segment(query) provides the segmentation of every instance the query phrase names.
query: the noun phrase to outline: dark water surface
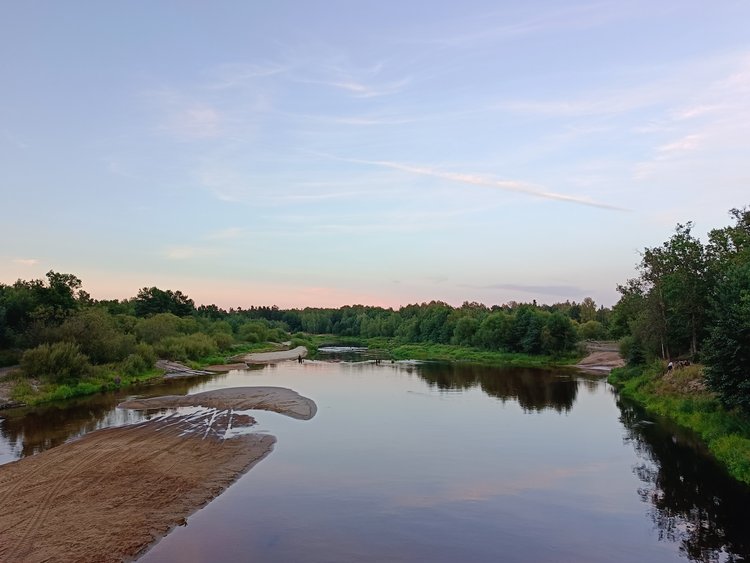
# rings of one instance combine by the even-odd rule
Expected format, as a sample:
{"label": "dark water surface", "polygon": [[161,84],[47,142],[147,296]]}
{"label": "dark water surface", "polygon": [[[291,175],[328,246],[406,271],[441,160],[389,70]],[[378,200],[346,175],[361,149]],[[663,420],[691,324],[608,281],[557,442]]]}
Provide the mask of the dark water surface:
{"label": "dark water surface", "polygon": [[[257,430],[278,436],[274,451],[212,503],[196,513],[140,559],[146,562],[236,561],[321,562],[382,561],[741,561],[750,556],[750,490],[727,477],[707,456],[694,436],[665,422],[651,419],[618,397],[604,381],[562,372],[441,364],[288,362],[279,365],[143,389],[145,395],[188,393],[233,386],[268,385],[288,387],[317,401],[318,413],[310,422],[262,411],[256,411]],[[42,409],[8,413],[0,425],[0,462],[32,454],[98,428],[140,421],[145,414],[114,409],[126,395],[107,394]]]}

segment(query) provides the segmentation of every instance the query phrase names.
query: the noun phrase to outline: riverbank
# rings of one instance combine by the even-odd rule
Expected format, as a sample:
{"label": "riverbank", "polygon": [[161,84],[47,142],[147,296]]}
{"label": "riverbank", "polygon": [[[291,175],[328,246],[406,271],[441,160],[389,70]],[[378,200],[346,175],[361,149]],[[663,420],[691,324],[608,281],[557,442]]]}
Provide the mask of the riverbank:
{"label": "riverbank", "polygon": [[708,391],[703,383],[702,366],[696,365],[680,368],[667,373],[663,362],[655,362],[648,366],[619,368],[612,371],[608,380],[625,397],[635,401],[652,413],[669,418],[700,435],[713,455],[735,479],[750,485],[750,418],[735,410],[729,411],[722,406],[714,393]]}
{"label": "riverbank", "polygon": [[[90,375],[77,381],[58,383],[23,375],[20,371],[20,366],[0,369],[0,410],[26,406],[32,406],[120,389],[136,389],[141,386],[159,382],[166,378],[193,377],[247,367],[247,363],[271,363],[276,361],[296,359],[300,356],[307,356],[307,350],[298,347],[293,350],[279,350],[279,343],[255,343],[238,346],[229,355],[211,355],[186,364],[165,360],[158,360],[152,368],[136,374],[127,374],[113,366],[95,366]],[[238,363],[224,363],[234,358],[241,358]]]}
{"label": "riverbank", "polygon": [[265,409],[306,420],[315,415],[315,403],[288,388],[228,388],[184,397],[160,397],[145,406],[133,401],[125,405],[131,408],[164,408],[189,405],[199,408],[190,414],[164,416],[136,425],[100,430],[68,443],[0,467],[0,561],[119,561],[135,558],[176,526],[185,524],[188,516],[220,494],[244,473],[270,453],[276,441],[273,435],[250,433],[254,418],[236,409]]}
{"label": "riverbank", "polygon": [[314,350],[322,346],[339,345],[365,347],[372,352],[382,351],[383,359],[464,362],[496,366],[521,367],[548,367],[571,366],[583,357],[580,353],[563,356],[534,355],[484,350],[467,346],[448,344],[422,343],[404,343],[395,338],[376,337],[370,338],[346,337],[321,334],[307,337]]}

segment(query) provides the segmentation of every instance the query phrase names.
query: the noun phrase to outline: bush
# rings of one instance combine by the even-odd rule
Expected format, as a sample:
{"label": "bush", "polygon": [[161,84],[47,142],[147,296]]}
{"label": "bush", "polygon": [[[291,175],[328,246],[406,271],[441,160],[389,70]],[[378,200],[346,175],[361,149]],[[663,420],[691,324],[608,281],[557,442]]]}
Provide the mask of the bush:
{"label": "bush", "polygon": [[144,343],[136,345],[134,353],[140,356],[149,369],[154,366],[157,359],[157,354],[152,346]]}
{"label": "bush", "polygon": [[146,371],[150,368],[144,360],[143,357],[137,354],[130,354],[127,358],[120,363],[119,369],[123,374],[132,376],[140,374]]}
{"label": "bush", "polygon": [[619,343],[619,348],[620,354],[626,361],[628,365],[632,366],[643,365],[645,362],[645,355],[642,347],[639,341],[633,336],[626,336],[621,339]]}
{"label": "bush", "polygon": [[282,342],[287,340],[288,336],[287,332],[280,328],[269,329],[266,335],[266,340],[272,342]]}
{"label": "bush", "polygon": [[66,320],[60,328],[60,339],[78,344],[82,353],[86,354],[93,364],[111,363],[122,360],[134,351],[136,341],[133,335],[123,333],[119,328],[115,319],[104,310],[94,309],[88,309],[77,313]]}
{"label": "bush", "polygon": [[190,359],[195,360],[214,354],[218,351],[217,345],[213,338],[207,335],[198,333],[189,335],[170,337],[164,339],[156,345],[155,349],[159,356],[172,360],[178,360],[182,361]]}
{"label": "bush", "polygon": [[578,326],[577,330],[580,337],[586,340],[602,340],[606,338],[607,334],[606,328],[599,322],[595,320],[590,320]]}
{"label": "bush", "polygon": [[213,338],[219,350],[225,351],[231,348],[234,343],[234,339],[232,335],[224,332],[218,332],[213,335]]}
{"label": "bush", "polygon": [[249,322],[240,326],[238,332],[239,339],[250,343],[265,342],[268,336],[268,329],[263,323],[257,322]]}
{"label": "bush", "polygon": [[149,318],[140,320],[135,328],[136,334],[140,340],[149,344],[155,344],[163,339],[179,335],[183,326],[182,319],[170,313],[164,313],[155,315]]}
{"label": "bush", "polygon": [[91,365],[85,355],[81,353],[78,345],[70,342],[59,342],[54,344],[43,344],[35,348],[26,351],[21,358],[21,366],[24,373],[28,376],[35,376],[45,378],[55,382],[67,380],[74,380],[90,374]]}

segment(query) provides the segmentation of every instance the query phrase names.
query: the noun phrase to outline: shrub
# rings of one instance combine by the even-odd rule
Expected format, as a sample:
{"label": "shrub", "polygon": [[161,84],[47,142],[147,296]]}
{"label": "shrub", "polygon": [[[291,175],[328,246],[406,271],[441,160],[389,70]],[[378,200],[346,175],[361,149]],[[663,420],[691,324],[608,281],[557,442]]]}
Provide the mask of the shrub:
{"label": "shrub", "polygon": [[157,359],[157,354],[152,346],[144,343],[139,343],[141,344],[136,345],[134,353],[140,356],[149,369],[154,366]]}
{"label": "shrub", "polygon": [[149,318],[140,320],[135,328],[136,334],[140,340],[149,344],[154,344],[166,338],[179,335],[183,326],[182,319],[170,313],[162,313]]}
{"label": "shrub", "polygon": [[150,368],[144,360],[142,356],[138,354],[130,354],[127,358],[120,363],[120,370],[123,374],[132,376],[140,374],[146,371]]}
{"label": "shrub", "polygon": [[627,364],[633,366],[645,364],[645,355],[642,347],[639,341],[633,336],[625,336],[619,342],[619,347],[620,355],[626,360]]}
{"label": "shrub", "polygon": [[606,328],[599,322],[595,320],[590,320],[578,326],[577,330],[580,337],[587,340],[601,340],[607,337],[607,333]]}
{"label": "shrub", "polygon": [[156,345],[155,349],[159,356],[172,360],[186,360],[190,359],[195,360],[214,354],[218,351],[217,345],[213,338],[204,334],[198,333],[189,335],[170,337],[164,339]]}
{"label": "shrub", "polygon": [[266,341],[268,336],[268,329],[263,323],[257,322],[249,322],[240,326],[238,333],[240,340],[252,343]]}
{"label": "shrub", "polygon": [[21,366],[24,373],[28,376],[35,376],[45,378],[54,381],[74,380],[87,375],[90,371],[91,367],[87,357],[81,353],[78,345],[70,342],[59,342],[54,344],[43,344],[35,348],[26,351],[21,358]]}
{"label": "shrub", "polygon": [[135,336],[121,332],[115,319],[104,310],[96,309],[88,309],[79,312],[67,319],[60,328],[61,340],[73,342],[79,345],[82,353],[86,354],[92,363],[99,364],[115,362],[123,359],[133,352],[136,343]]}
{"label": "shrub", "polygon": [[232,335],[225,332],[218,332],[213,335],[213,338],[219,350],[225,351],[231,348],[234,343],[234,339]]}

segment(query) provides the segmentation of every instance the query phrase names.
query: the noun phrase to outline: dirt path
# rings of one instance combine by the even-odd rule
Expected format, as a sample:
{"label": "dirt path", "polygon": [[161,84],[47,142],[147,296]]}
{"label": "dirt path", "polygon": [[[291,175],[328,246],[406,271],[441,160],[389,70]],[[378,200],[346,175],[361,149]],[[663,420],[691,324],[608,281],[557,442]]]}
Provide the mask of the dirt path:
{"label": "dirt path", "polygon": [[299,357],[306,357],[308,353],[307,348],[303,346],[299,346],[290,350],[274,352],[252,353],[246,355],[241,358],[245,363],[271,363],[281,361],[297,359]]}
{"label": "dirt path", "polygon": [[223,392],[209,392],[191,404],[205,404],[207,396],[214,405],[196,409],[190,414],[172,414],[133,426],[106,429],[89,434],[80,439],[0,467],[0,561],[26,562],[53,561],[108,562],[134,558],[176,526],[185,524],[188,516],[220,494],[243,473],[270,453],[276,440],[272,435],[249,433],[254,419],[245,413],[235,411],[232,405],[252,403],[253,408],[263,408],[258,397],[284,397],[288,404],[283,407],[266,404],[277,412],[290,411],[294,417],[293,397],[297,396],[302,419],[315,415],[314,403],[290,390],[277,388],[272,393],[248,394],[256,399],[243,398],[242,387]]}

